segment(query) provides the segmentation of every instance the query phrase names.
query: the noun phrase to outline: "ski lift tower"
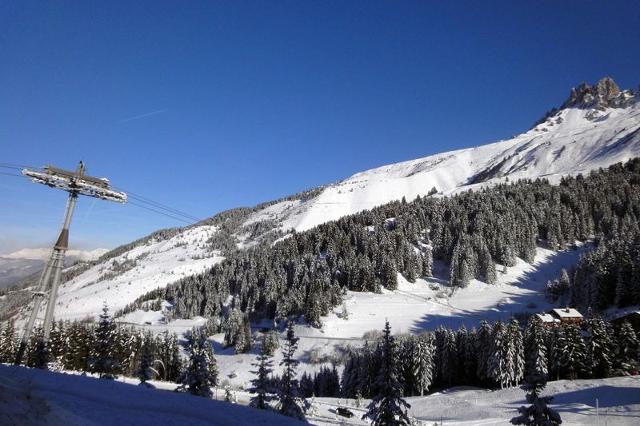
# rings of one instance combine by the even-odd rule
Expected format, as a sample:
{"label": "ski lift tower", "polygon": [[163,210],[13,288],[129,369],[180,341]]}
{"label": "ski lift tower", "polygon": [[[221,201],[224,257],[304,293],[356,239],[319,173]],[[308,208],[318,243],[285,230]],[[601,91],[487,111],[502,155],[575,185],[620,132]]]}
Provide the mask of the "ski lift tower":
{"label": "ski lift tower", "polygon": [[21,363],[43,300],[47,298],[43,329],[43,343],[47,348],[62,270],[64,266],[65,255],[68,248],[69,228],[78,197],[82,195],[115,202],[126,203],[128,197],[125,193],[116,191],[110,188],[108,178],[98,178],[85,175],[85,166],[81,160],[75,172],[65,170],[46,165],[43,171],[25,168],[21,173],[32,180],[32,182],[46,185],[50,187],[63,190],[69,193],[63,225],[58,238],[55,243],[49,259],[40,277],[37,290],[33,294],[33,306],[30,317],[24,329],[15,361],[16,366]]}

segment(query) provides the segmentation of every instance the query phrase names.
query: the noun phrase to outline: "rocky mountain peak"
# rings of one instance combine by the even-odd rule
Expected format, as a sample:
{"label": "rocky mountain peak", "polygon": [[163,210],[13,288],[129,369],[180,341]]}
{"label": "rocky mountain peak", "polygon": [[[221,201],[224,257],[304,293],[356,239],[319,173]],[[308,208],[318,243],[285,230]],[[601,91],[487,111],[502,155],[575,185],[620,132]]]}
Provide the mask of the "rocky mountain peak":
{"label": "rocky mountain peak", "polygon": [[571,108],[590,110],[587,114],[587,118],[591,119],[597,117],[599,113],[607,108],[624,108],[633,104],[636,101],[638,93],[634,94],[632,90],[621,90],[611,77],[606,76],[592,86],[584,82],[571,89],[569,97],[559,108],[554,108],[549,111],[539,120],[534,123],[533,127],[545,122],[551,117],[555,116],[560,110]]}
{"label": "rocky mountain peak", "polygon": [[572,89],[569,98],[562,104],[561,109],[572,108],[591,109],[620,108],[628,106],[633,100],[633,95],[628,91],[621,91],[618,86],[612,78],[607,76],[600,80],[593,86],[583,83]]}

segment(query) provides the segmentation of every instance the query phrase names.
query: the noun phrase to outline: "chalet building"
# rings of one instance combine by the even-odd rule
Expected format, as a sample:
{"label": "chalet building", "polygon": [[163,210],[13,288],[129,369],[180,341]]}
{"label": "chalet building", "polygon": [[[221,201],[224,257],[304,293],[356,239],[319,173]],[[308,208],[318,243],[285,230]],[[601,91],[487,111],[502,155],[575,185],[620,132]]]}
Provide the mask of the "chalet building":
{"label": "chalet building", "polygon": [[560,323],[566,323],[579,325],[583,322],[584,318],[580,312],[575,309],[566,307],[568,308],[560,308],[552,309],[549,313],[560,321]]}
{"label": "chalet building", "polygon": [[560,324],[571,324],[580,325],[584,319],[582,314],[575,309],[571,308],[557,308],[550,311],[546,313],[542,313],[536,314],[542,321],[545,325],[550,326],[554,326]]}

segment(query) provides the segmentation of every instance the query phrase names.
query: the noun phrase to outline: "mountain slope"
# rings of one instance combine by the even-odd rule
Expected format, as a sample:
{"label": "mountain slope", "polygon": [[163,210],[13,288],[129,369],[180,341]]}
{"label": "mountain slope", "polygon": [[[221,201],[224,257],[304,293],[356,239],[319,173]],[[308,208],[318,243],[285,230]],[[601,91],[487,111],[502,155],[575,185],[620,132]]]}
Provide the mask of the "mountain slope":
{"label": "mountain slope", "polygon": [[[589,86],[581,86],[582,92],[573,91],[566,108],[554,112],[530,130],[511,139],[473,148],[458,150],[385,166],[358,173],[336,184],[327,186],[320,194],[307,202],[280,204],[281,210],[272,218],[281,221],[283,228],[293,228],[299,231],[309,229],[319,224],[405,197],[409,200],[427,194],[433,187],[445,194],[502,181],[543,177],[553,181],[564,175],[583,173],[629,159],[640,155],[640,107],[630,92],[613,91],[614,95],[597,103],[590,103],[583,99],[594,90]],[[601,85],[611,79],[602,79],[596,87]]]}
{"label": "mountain slope", "polygon": [[107,253],[98,261],[79,268],[62,287],[56,313],[57,318],[78,319],[98,314],[103,301],[107,301],[112,309],[117,310],[149,290],[166,285],[182,277],[204,271],[221,260],[225,250],[250,247],[261,241],[272,242],[292,230],[303,231],[323,223],[404,197],[409,200],[429,194],[432,188],[445,195],[509,180],[544,178],[556,183],[562,176],[583,173],[640,156],[640,105],[632,92],[619,90],[612,79],[605,78],[592,87],[584,84],[572,90],[570,97],[559,110],[552,110],[530,130],[511,139],[473,148],[458,150],[385,166],[358,173],[342,181],[280,200],[256,206],[224,212],[202,223],[186,228],[161,232]]}

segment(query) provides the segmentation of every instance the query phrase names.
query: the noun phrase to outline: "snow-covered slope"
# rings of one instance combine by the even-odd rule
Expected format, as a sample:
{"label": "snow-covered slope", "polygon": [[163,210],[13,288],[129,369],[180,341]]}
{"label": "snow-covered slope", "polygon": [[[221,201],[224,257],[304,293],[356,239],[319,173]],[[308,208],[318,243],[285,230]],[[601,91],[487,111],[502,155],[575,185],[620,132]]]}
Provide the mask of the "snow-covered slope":
{"label": "snow-covered slope", "polygon": [[[635,102],[630,92],[613,91],[604,101],[595,103],[583,99],[565,103],[567,107],[551,114],[529,131],[511,139],[473,148],[458,150],[385,166],[358,173],[340,182],[328,186],[317,196],[305,202],[283,202],[255,214],[249,221],[265,215],[282,223],[283,229],[294,228],[298,231],[307,230],[319,224],[405,197],[409,200],[428,194],[433,187],[445,194],[502,181],[543,177],[555,182],[562,175],[582,173],[640,156],[640,104]],[[589,90],[591,86],[582,86],[583,91]],[[606,82],[611,80],[603,79],[596,87]]]}
{"label": "snow-covered slope", "polygon": [[[137,425],[290,425],[303,424],[291,418],[245,406],[251,395],[242,391],[234,392],[239,404],[218,401],[172,392],[177,385],[165,382],[152,382],[158,389],[136,386],[137,379],[124,379],[127,383],[18,367],[0,365],[0,425],[100,425],[104,424]],[[542,394],[555,396],[551,406],[560,414],[564,425],[635,425],[640,407],[640,379],[627,376],[602,379],[578,380],[564,380],[549,382]],[[448,425],[505,425],[516,415],[518,407],[526,405],[524,391],[518,387],[499,390],[492,390],[470,387],[457,387],[426,396],[406,398],[411,405],[409,414],[417,424],[426,425],[443,422]],[[354,399],[314,398],[306,420],[312,425],[333,425],[337,424],[366,425],[370,423],[361,420],[369,400],[362,400],[359,407]],[[356,415],[349,419],[336,415],[336,407],[347,407]],[[223,389],[217,389],[218,398],[222,398]]]}
{"label": "snow-covered slope", "polygon": [[104,302],[108,302],[111,309],[120,309],[141,295],[158,287],[162,287],[183,277],[202,272],[222,259],[219,253],[210,251],[206,243],[208,239],[217,229],[212,226],[201,226],[182,231],[168,240],[151,240],[105,262],[97,264],[85,272],[65,283],[60,288],[56,312],[56,319],[77,319],[95,315],[101,311]]}
{"label": "snow-covered slope", "polygon": [[[640,406],[640,380],[636,377],[614,377],[616,378],[581,380],[562,380],[549,383],[542,394],[554,396],[551,406],[560,414],[563,425],[617,425],[622,426],[638,424],[638,410]],[[525,401],[525,392],[518,387],[499,390],[490,390],[471,387],[457,387],[422,397],[411,397],[406,400],[412,405],[408,413],[419,425],[432,425],[436,424],[466,426],[508,425],[514,416],[518,415],[518,407],[529,404]],[[342,418],[335,415],[335,406],[348,407],[356,415],[348,421],[354,425],[368,425],[359,417],[366,412],[366,400],[358,408],[353,400],[338,400],[331,398],[316,398],[317,415],[309,421],[313,424],[334,424]]]}
{"label": "snow-covered slope", "polygon": [[4,365],[0,364],[0,425],[58,425],[62,426],[117,425],[231,425],[294,425],[303,423],[275,413],[239,405],[168,391],[175,389],[176,384],[158,383],[160,389],[163,384],[170,386],[165,390],[153,389],[107,380]]}
{"label": "snow-covered slope", "polygon": [[553,110],[528,131],[511,139],[473,148],[458,150],[385,166],[358,173],[339,182],[252,208],[225,212],[199,225],[145,239],[103,257],[101,261],[74,274],[72,280],[62,286],[56,318],[78,319],[99,314],[103,300],[108,302],[112,310],[118,310],[149,290],[166,285],[182,277],[203,271],[223,258],[212,241],[222,236],[241,249],[254,245],[259,238],[274,232],[304,231],[323,223],[404,197],[408,200],[428,194],[435,187],[440,194],[449,194],[509,180],[544,177],[556,183],[561,176],[582,173],[640,156],[640,104],[631,92],[619,90],[611,79],[604,78],[594,86],[582,85],[572,90],[570,97],[559,110]]}

